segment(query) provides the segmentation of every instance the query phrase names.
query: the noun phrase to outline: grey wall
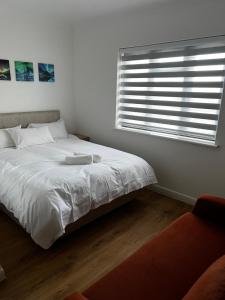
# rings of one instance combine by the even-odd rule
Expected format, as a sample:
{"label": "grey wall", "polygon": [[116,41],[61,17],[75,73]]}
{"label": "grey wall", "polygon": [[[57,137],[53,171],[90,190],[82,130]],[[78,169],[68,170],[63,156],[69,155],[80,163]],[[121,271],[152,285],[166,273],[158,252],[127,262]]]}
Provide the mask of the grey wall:
{"label": "grey wall", "polygon": [[[75,128],[73,88],[73,69],[72,65],[73,51],[73,28],[59,20],[53,20],[46,18],[31,16],[28,14],[18,16],[14,10],[13,15],[4,15],[0,10],[0,59],[9,59],[11,64],[11,69],[12,81],[0,81],[0,112],[27,111],[56,109],[60,109],[62,115],[65,120],[68,127],[71,130]],[[35,82],[16,82],[15,78],[14,61],[16,60],[29,61],[34,62],[35,76]],[[50,63],[54,63],[55,67],[56,83],[42,83],[38,81],[37,62]]]}
{"label": "grey wall", "polygon": [[139,45],[212,35],[223,34],[225,27],[225,1],[215,0],[180,0],[178,1],[159,1],[154,4],[133,11],[101,17],[75,24],[74,29],[74,87],[76,118],[78,131],[90,135],[94,141],[137,154],[151,163],[155,170],[161,186],[174,191],[194,197],[202,193],[211,193],[225,196],[225,148],[224,117],[222,117],[221,125],[219,134],[221,147],[217,149],[198,145],[128,132],[114,130],[114,122],[116,102],[116,82],[117,54],[119,48],[134,45]]}

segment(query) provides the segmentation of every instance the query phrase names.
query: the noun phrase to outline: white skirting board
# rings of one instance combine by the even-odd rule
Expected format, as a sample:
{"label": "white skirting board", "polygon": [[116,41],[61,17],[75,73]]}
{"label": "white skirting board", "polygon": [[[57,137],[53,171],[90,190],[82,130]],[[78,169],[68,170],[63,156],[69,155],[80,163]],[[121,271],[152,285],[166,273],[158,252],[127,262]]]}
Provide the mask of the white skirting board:
{"label": "white skirting board", "polygon": [[195,205],[197,199],[193,197],[175,191],[162,186],[157,184],[150,186],[149,188],[154,191],[158,193],[169,197],[186,203],[191,205]]}

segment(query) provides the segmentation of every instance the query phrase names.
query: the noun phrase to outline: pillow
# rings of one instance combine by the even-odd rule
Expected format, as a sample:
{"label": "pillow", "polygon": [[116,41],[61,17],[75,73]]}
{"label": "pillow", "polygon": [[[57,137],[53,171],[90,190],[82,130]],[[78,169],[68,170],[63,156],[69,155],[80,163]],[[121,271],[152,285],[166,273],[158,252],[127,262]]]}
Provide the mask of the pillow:
{"label": "pillow", "polygon": [[225,255],[223,255],[223,256],[214,262],[201,276],[192,287],[189,291],[183,298],[182,300],[224,300],[225,298]]}
{"label": "pillow", "polygon": [[37,128],[15,129],[8,129],[8,131],[15,144],[17,149],[20,149],[28,146],[35,145],[50,143],[54,142],[54,140],[47,126],[43,127]]}
{"label": "pillow", "polygon": [[51,133],[53,138],[68,138],[68,134],[66,129],[64,121],[61,119],[55,122],[47,123],[30,123],[28,127],[29,128],[37,128],[45,126],[48,126],[49,128],[50,133]]}
{"label": "pillow", "polygon": [[[8,130],[8,128],[6,129],[0,129],[0,149],[5,148],[11,147],[15,147],[15,143],[14,142],[7,130]],[[20,125],[16,127],[12,127],[15,128],[19,128],[17,129],[21,128],[21,125]]]}

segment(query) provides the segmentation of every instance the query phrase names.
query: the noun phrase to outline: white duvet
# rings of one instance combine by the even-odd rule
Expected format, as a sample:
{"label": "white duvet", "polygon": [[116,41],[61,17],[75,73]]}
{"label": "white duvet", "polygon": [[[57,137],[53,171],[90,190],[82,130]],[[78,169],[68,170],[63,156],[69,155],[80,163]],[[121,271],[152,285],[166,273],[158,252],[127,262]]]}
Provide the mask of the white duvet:
{"label": "white duvet", "polygon": [[[69,224],[77,220],[86,214],[92,209],[109,202],[118,197],[143,187],[150,184],[156,183],[156,178],[153,170],[149,164],[144,160],[136,156],[110,148],[87,142],[71,136],[69,139],[60,139],[53,143],[27,147],[21,150],[10,148],[0,150],[0,201],[9,211],[13,213],[23,227],[31,236],[34,241],[44,249],[50,248],[54,241],[65,233],[65,227]],[[101,155],[102,159],[101,163],[80,166],[76,165],[65,165],[63,162],[67,155],[71,155],[75,152],[77,152]]]}

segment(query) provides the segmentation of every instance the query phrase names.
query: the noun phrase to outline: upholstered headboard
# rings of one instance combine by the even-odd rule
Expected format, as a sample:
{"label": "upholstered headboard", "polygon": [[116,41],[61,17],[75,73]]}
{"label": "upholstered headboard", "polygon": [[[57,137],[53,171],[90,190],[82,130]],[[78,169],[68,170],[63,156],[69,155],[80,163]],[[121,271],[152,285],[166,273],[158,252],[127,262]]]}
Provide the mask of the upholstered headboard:
{"label": "upholstered headboard", "polygon": [[25,112],[5,113],[0,113],[0,128],[7,128],[14,127],[21,124],[23,128],[25,126],[26,128],[29,123],[46,123],[53,122],[59,120],[60,116],[60,111],[58,110],[51,110],[49,111],[41,111]]}

